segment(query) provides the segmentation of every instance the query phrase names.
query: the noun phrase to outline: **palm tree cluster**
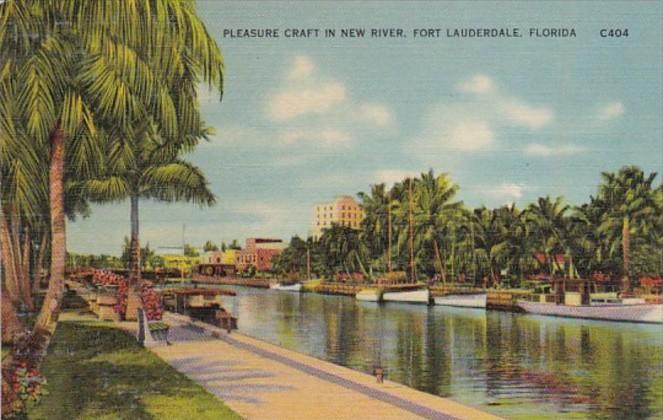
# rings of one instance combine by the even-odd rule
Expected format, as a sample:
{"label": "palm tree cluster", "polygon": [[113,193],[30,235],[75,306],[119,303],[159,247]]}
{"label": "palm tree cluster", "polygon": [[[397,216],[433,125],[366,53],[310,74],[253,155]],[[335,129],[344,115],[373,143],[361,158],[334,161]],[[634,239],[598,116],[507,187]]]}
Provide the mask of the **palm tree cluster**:
{"label": "palm tree cluster", "polygon": [[[372,185],[370,193],[358,194],[365,215],[359,230],[335,225],[323,232],[318,241],[306,240],[313,260],[324,264],[313,267],[316,274],[328,276],[340,272],[364,272],[374,279],[392,271],[405,271],[411,281],[435,279],[441,283],[460,282],[485,286],[503,282],[514,284],[532,276],[586,278],[600,273],[605,277],[624,281],[624,288],[631,287],[630,281],[643,274],[660,276],[663,272],[663,186],[654,184],[656,173],[647,175],[636,166],[626,166],[614,173],[604,172],[596,196],[591,196],[588,203],[572,206],[561,197],[542,197],[521,210],[514,204],[492,209],[484,207],[470,209],[456,199],[459,188],[447,174],[435,175],[432,170],[416,178],[406,178],[389,189],[383,184]],[[277,260],[276,268],[285,273],[300,272],[304,269],[304,241],[295,237],[288,248]]]}
{"label": "palm tree cluster", "polygon": [[66,257],[65,219],[89,214],[89,204],[131,199],[131,264],[134,282],[140,279],[140,244],[138,238],[138,204],[140,199],[193,202],[210,206],[215,200],[202,171],[182,158],[211,133],[201,119],[197,95],[198,85],[203,82],[223,93],[223,60],[219,48],[196,13],[194,0],[160,0],[86,1],[82,0],[25,0],[1,2],[0,7],[0,236],[2,248],[3,294],[11,304],[32,308],[32,290],[36,273],[45,270],[50,274],[47,294],[35,327],[48,333],[53,331],[63,295]]}

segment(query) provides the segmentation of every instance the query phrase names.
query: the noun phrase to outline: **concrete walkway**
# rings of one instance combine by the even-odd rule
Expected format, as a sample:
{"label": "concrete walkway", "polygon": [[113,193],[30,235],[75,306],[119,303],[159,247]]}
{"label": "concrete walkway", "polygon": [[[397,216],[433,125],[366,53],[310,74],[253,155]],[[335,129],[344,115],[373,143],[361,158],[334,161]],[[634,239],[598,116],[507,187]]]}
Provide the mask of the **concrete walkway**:
{"label": "concrete walkway", "polygon": [[[189,321],[187,317],[168,313],[163,319],[171,325],[169,337],[172,345],[155,347],[150,349],[175,368],[203,386],[226,403],[232,409],[247,419],[405,419],[423,418],[440,419],[489,419],[497,417],[446,399],[421,392],[387,380],[378,385],[373,376],[362,373],[295,352],[234,332],[230,335],[219,329],[202,323]],[[125,329],[135,331],[136,323],[121,323]]]}

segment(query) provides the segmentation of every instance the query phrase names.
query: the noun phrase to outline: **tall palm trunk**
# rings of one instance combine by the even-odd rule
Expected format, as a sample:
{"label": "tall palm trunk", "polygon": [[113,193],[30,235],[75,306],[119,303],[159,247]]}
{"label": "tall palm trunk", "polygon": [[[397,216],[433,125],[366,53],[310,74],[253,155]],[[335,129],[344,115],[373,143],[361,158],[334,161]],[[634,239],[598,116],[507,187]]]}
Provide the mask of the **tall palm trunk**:
{"label": "tall palm trunk", "polygon": [[392,245],[392,227],[391,204],[391,192],[388,196],[387,211],[388,236],[387,257],[387,271],[390,272],[392,271],[391,253]]}
{"label": "tall palm trunk", "polygon": [[630,289],[630,226],[628,217],[624,217],[623,221],[622,232],[622,241],[623,263],[623,276],[622,283],[623,291],[629,291]]}
{"label": "tall palm trunk", "polygon": [[41,232],[41,239],[39,248],[37,252],[36,264],[33,275],[33,282],[32,286],[33,290],[33,293],[39,293],[41,286],[41,276],[44,269],[44,259],[46,254],[46,250],[48,239],[48,234],[45,232]]}
{"label": "tall palm trunk", "polygon": [[414,237],[413,214],[413,202],[412,181],[410,178],[408,186],[408,231],[409,239],[408,237],[409,249],[410,277],[410,282],[415,283],[416,281],[416,272],[414,252]]}
{"label": "tall palm trunk", "polygon": [[439,247],[439,245],[437,239],[433,239],[433,243],[435,255],[437,260],[440,267],[440,271],[443,284],[446,284],[446,271],[444,267],[443,261]]}
{"label": "tall palm trunk", "polygon": [[130,198],[131,204],[131,211],[130,215],[131,227],[130,258],[130,282],[135,285],[139,283],[141,279],[141,255],[139,236],[139,197],[134,195]]}
{"label": "tall palm trunk", "polygon": [[26,227],[24,234],[23,243],[22,267],[20,280],[21,282],[21,288],[23,300],[31,312],[34,308],[34,303],[32,297],[32,291],[30,283],[30,263],[31,239],[29,227]]}
{"label": "tall palm trunk", "polygon": [[14,304],[9,296],[6,289],[3,286],[1,299],[2,305],[1,309],[2,313],[2,343],[12,343],[13,340],[17,333],[22,331],[24,327],[16,315]]}
{"label": "tall palm trunk", "polygon": [[310,251],[310,247],[307,246],[306,251],[306,264],[307,276],[307,280],[311,280],[311,266]]}
{"label": "tall palm trunk", "polygon": [[56,325],[64,291],[66,251],[65,216],[64,209],[64,155],[65,141],[64,132],[59,120],[51,135],[51,142],[49,176],[49,192],[51,235],[51,253],[50,276],[48,290],[39,316],[36,325],[52,333]]}
{"label": "tall palm trunk", "polygon": [[1,261],[5,276],[4,282],[7,294],[14,303],[18,303],[19,295],[19,290],[15,263],[16,261],[11,243],[8,224],[1,208],[0,209],[0,245]]}

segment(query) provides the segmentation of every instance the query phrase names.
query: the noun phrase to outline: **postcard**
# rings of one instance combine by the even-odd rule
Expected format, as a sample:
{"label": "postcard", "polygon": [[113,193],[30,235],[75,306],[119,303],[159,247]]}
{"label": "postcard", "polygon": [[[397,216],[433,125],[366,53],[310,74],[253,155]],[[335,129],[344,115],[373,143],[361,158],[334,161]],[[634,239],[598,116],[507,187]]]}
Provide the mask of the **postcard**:
{"label": "postcard", "polygon": [[490,419],[663,418],[663,5],[657,1],[388,1],[0,0],[0,274],[2,281],[2,417],[10,419]]}

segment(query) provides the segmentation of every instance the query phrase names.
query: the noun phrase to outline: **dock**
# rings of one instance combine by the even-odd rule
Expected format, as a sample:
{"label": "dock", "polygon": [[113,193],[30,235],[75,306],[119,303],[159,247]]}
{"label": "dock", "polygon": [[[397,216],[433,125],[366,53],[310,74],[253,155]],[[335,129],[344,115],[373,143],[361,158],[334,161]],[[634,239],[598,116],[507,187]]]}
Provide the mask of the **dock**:
{"label": "dock", "polygon": [[270,279],[249,278],[245,278],[225,276],[212,276],[194,273],[191,279],[191,283],[204,284],[227,285],[244,286],[258,288],[269,288],[270,284]]}
{"label": "dock", "polygon": [[[220,329],[177,314],[166,313],[164,320],[171,325],[170,346],[153,347],[151,350],[168,363],[224,401],[232,409],[247,419],[279,419],[326,418],[355,420],[359,418],[404,419],[494,419],[498,417],[447,399],[422,392],[388,380],[378,384],[375,377],[289,350],[236,332],[229,334]],[[134,323],[122,323],[125,328],[133,328]]]}

